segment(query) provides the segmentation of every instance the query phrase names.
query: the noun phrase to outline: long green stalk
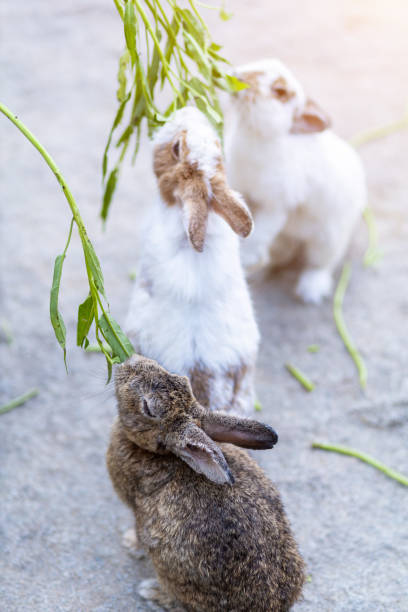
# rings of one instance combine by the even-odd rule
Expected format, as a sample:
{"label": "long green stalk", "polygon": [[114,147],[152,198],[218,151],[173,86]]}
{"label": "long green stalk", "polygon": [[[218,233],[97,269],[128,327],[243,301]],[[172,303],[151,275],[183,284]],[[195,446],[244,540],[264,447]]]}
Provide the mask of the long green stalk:
{"label": "long green stalk", "polygon": [[26,137],[42,156],[54,174],[61,187],[70,207],[82,239],[87,237],[86,229],[81,217],[78,207],[71,193],[61,172],[52,158],[46,150],[36,138],[32,132],[27,128],[9,108],[0,102],[0,111],[9,118],[9,119]]}
{"label": "long green stalk", "polygon": [[35,388],[18,397],[6,404],[0,407],[0,414],[4,414],[14,409],[15,408],[20,406],[27,402],[30,399],[38,395],[39,392],[37,388]]}
{"label": "long green stalk", "polygon": [[358,371],[360,383],[362,388],[366,388],[367,382],[367,369],[363,360],[347,328],[342,310],[344,297],[349,281],[351,274],[350,262],[344,264],[340,279],[334,295],[333,306],[333,314],[336,326],[340,336],[344,344],[355,364]]}
{"label": "long green stalk", "polygon": [[408,478],[404,475],[390,468],[381,462],[375,459],[369,455],[360,451],[348,447],[314,442],[312,444],[312,448],[334,452],[354,457],[372,466],[389,477],[397,481],[404,486],[408,486]]}

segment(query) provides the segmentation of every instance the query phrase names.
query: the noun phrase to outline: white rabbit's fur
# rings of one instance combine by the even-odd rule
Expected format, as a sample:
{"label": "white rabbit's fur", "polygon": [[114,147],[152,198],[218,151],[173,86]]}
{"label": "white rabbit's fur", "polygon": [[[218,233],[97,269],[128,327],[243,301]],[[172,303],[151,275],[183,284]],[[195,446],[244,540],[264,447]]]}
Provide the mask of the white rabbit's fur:
{"label": "white rabbit's fur", "polygon": [[[195,388],[194,375],[202,373],[208,380],[208,398],[199,397],[213,410],[229,410],[243,414],[252,412],[254,403],[253,374],[259,339],[259,335],[248,290],[240,261],[238,237],[224,220],[210,208],[204,248],[202,253],[193,249],[187,237],[182,208],[178,205],[169,206],[160,196],[152,207],[143,234],[144,244],[125,327],[138,352],[157,361],[165,368],[175,373],[191,376],[193,391],[199,395]],[[204,180],[209,183],[220,160],[221,151],[217,137],[209,124],[197,109],[185,108],[175,113],[174,117],[159,132],[154,142],[155,146],[171,142],[182,130],[186,135],[190,161],[195,162],[204,173]],[[237,392],[235,379],[245,372]]]}
{"label": "white rabbit's fur", "polygon": [[[243,247],[243,261],[247,268],[267,264],[275,265],[290,259],[295,242],[303,246],[306,259],[306,266],[299,279],[296,292],[304,301],[318,303],[331,292],[333,270],[343,257],[357,221],[366,203],[366,192],[364,172],[359,158],[353,148],[329,129],[307,133],[292,133],[295,117],[301,115],[308,102],[301,85],[279,60],[270,59],[237,68],[236,75],[249,80],[250,88],[230,97],[226,115],[228,120],[226,130],[226,158],[228,178],[232,186],[240,191],[252,206],[257,228]],[[284,102],[271,95],[271,85],[280,79],[285,83],[290,94]],[[269,249],[277,237],[276,248]]]}

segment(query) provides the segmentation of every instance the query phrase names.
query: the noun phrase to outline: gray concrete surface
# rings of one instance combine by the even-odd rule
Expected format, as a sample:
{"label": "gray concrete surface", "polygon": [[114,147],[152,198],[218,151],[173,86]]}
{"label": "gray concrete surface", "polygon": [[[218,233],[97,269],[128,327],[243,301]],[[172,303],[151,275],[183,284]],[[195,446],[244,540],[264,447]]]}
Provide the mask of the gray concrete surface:
{"label": "gray concrete surface", "polygon": [[[408,608],[408,490],[354,459],[310,450],[313,439],[354,445],[408,474],[407,283],[408,268],[407,175],[408,138],[405,132],[365,146],[362,151],[369,182],[370,200],[378,216],[384,258],[377,270],[365,270],[361,263],[366,231],[361,227],[352,247],[353,276],[344,307],[347,320],[368,364],[369,386],[365,395],[359,388],[355,370],[334,329],[330,303],[316,309],[295,303],[291,294],[294,271],[254,280],[252,290],[263,338],[257,377],[259,396],[264,406],[262,418],[274,425],[281,437],[274,451],[259,455],[262,464],[280,489],[311,576],[296,612],[406,612]],[[139,580],[152,574],[149,563],[136,561],[121,547],[121,534],[131,523],[131,517],[113,493],[103,462],[110,427],[115,411],[112,390],[104,387],[104,365],[99,355],[84,355],[74,347],[76,306],[86,295],[81,250],[75,237],[64,268],[61,306],[69,333],[68,377],[49,323],[48,296],[54,257],[63,249],[69,222],[68,208],[51,173],[35,151],[6,119],[1,118],[0,318],[8,322],[14,335],[13,344],[0,343],[0,404],[36,385],[41,395],[23,407],[0,417],[0,609],[7,612],[145,610],[136,593]],[[113,314],[122,321],[131,289],[128,272],[135,264],[141,212],[151,199],[152,183],[147,152],[141,155],[135,168],[125,168],[110,220],[103,234],[98,218],[101,154],[116,105],[114,94],[117,57],[122,45],[122,31],[111,2],[90,1],[15,3],[3,3],[1,19],[1,98],[25,121],[57,160],[78,202],[102,262]],[[330,111],[343,136],[400,117],[408,98],[406,65],[408,5],[403,0],[323,2],[235,0],[231,5],[236,17],[229,23],[218,22],[215,13],[208,12],[215,39],[225,43],[225,52],[235,63],[265,55],[279,55],[291,65],[313,96]],[[307,395],[282,367],[288,360],[306,371],[317,384],[315,392]],[[306,352],[312,342],[322,346],[317,355]]]}

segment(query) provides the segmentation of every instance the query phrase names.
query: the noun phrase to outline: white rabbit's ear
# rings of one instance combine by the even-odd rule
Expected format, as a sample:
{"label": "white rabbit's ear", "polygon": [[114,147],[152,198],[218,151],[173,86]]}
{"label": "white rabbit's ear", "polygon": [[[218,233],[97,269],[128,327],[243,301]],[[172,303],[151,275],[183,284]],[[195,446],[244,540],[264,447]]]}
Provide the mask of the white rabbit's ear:
{"label": "white rabbit's ear", "polygon": [[185,431],[172,439],[172,435],[166,443],[167,448],[187,463],[196,472],[202,474],[212,481],[218,484],[233,484],[234,480],[224,456],[220,449],[197,425],[190,423]]}
{"label": "white rabbit's ear", "polygon": [[253,228],[253,221],[252,216],[242,196],[228,187],[223,174],[217,173],[215,177],[211,180],[211,185],[213,192],[211,203],[213,210],[223,218],[230,226],[233,231],[240,236],[245,238],[250,234]]}
{"label": "white rabbit's ear", "polygon": [[291,128],[291,132],[295,134],[303,134],[321,132],[330,127],[331,125],[331,121],[327,114],[312,100],[308,98],[302,111],[302,112],[295,114]]}
{"label": "white rabbit's ear", "polygon": [[206,200],[202,198],[185,197],[181,198],[183,209],[183,214],[186,231],[190,242],[194,249],[199,252],[203,251],[205,240],[207,226],[208,212],[208,206]]}
{"label": "white rabbit's ear", "polygon": [[237,417],[219,413],[208,413],[204,419],[202,425],[205,432],[214,440],[220,442],[227,442],[244,448],[257,449],[270,449],[278,442],[278,436],[272,427],[255,420]]}

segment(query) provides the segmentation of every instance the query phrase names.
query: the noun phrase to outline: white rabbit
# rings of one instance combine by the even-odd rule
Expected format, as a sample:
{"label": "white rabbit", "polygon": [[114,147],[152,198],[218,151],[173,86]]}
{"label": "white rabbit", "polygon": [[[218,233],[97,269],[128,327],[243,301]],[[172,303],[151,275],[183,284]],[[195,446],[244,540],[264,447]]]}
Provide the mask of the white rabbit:
{"label": "white rabbit", "polygon": [[241,196],[229,188],[226,182],[220,143],[212,127],[202,113],[192,106],[177,111],[158,133],[154,142],[154,168],[161,196],[152,207],[143,236],[144,243],[125,328],[137,351],[145,356],[153,359],[172,372],[189,377],[195,395],[199,402],[212,410],[227,410],[241,415],[251,413],[254,405],[253,375],[259,340],[259,334],[240,259],[238,235],[245,237],[252,231],[252,216]]}
{"label": "white rabbit", "polygon": [[361,162],[353,148],[329,129],[330,122],[327,116],[313,101],[306,97],[302,87],[289,70],[277,59],[267,59],[242,66],[236,70],[236,75],[248,84],[248,88],[229,97],[226,113],[226,157],[227,173],[230,184],[241,192],[250,204],[255,217],[256,229],[243,248],[243,261],[247,268],[260,265],[280,265],[293,258],[297,246],[303,247],[306,262],[296,288],[297,295],[306,302],[318,303],[331,292],[333,270],[343,257],[355,226],[366,203],[365,177]]}

